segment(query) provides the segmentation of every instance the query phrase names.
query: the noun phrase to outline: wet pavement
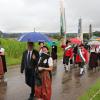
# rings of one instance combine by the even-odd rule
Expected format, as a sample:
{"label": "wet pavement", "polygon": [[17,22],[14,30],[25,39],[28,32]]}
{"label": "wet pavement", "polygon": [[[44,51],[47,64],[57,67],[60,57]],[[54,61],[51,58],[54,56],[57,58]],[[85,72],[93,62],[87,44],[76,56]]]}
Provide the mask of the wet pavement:
{"label": "wet pavement", "polygon": [[[80,77],[79,74],[79,68],[73,68],[70,73],[67,73],[65,72],[61,61],[60,62],[59,60],[58,65],[56,73],[55,72],[53,76],[52,87],[52,100],[78,100],[79,96],[83,94],[92,84],[94,84],[97,79],[100,78],[100,71],[97,70],[96,72],[87,72],[87,69],[84,75]],[[5,84],[0,84],[0,100],[27,100],[29,96],[30,92],[30,88],[25,84],[24,79],[24,73],[23,76],[20,72],[20,69],[19,68],[16,68],[8,70],[8,72],[5,76],[7,79],[7,85]]]}

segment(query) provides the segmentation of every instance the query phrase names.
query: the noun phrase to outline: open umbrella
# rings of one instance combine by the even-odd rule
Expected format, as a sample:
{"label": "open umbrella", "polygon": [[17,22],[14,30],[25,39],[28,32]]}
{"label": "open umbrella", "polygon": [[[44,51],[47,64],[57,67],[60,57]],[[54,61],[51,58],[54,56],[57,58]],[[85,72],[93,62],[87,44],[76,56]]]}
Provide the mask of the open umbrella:
{"label": "open umbrella", "polygon": [[58,41],[51,41],[53,42],[48,42],[48,46],[57,45],[61,42]]}
{"label": "open umbrella", "polygon": [[87,44],[90,45],[100,45],[100,41],[91,41]]}
{"label": "open umbrella", "polygon": [[37,32],[29,32],[31,33],[26,33],[21,36],[18,40],[18,41],[25,42],[41,42],[39,41],[46,42],[51,42],[51,41],[48,36],[47,36],[44,34]]}
{"label": "open umbrella", "polygon": [[81,40],[77,38],[72,38],[70,39],[71,43],[76,44],[81,44]]}

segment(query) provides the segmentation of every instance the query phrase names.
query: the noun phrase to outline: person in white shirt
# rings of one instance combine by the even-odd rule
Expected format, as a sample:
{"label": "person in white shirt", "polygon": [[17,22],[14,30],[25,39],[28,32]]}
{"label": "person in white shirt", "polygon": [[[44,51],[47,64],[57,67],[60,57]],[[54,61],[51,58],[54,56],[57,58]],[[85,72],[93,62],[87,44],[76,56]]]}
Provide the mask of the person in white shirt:
{"label": "person in white shirt", "polygon": [[35,95],[38,99],[39,100],[51,100],[51,93],[52,89],[51,91],[52,76],[51,75],[53,74],[51,74],[53,67],[53,60],[50,56],[48,52],[48,47],[44,46],[43,47],[43,54],[42,52],[41,56],[39,60],[38,67],[41,80],[42,84],[38,86],[36,83],[35,86],[36,84],[35,88],[36,86],[35,91]]}

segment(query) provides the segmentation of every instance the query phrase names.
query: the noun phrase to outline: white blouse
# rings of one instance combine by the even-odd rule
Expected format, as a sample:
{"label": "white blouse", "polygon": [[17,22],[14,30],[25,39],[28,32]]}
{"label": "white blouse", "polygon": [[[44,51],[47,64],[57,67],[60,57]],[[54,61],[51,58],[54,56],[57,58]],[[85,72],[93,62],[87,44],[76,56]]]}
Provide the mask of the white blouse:
{"label": "white blouse", "polygon": [[[49,57],[48,62],[49,67],[53,67],[53,61],[52,57]],[[47,59],[45,59],[43,63],[45,63],[43,64],[47,63]]]}
{"label": "white blouse", "polygon": [[0,48],[0,52],[4,53],[5,51],[5,49],[4,48]]}
{"label": "white blouse", "polygon": [[53,60],[51,56],[48,60],[48,65],[51,67],[53,67]]}

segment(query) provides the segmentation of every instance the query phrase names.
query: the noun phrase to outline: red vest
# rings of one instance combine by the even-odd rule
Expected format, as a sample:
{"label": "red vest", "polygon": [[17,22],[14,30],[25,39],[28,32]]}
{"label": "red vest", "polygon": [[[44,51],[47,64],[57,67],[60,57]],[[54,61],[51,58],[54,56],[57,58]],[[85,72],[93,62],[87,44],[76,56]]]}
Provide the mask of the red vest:
{"label": "red vest", "polygon": [[65,50],[66,46],[67,47],[66,45],[63,45],[60,47],[64,48],[64,49],[64,53],[65,51],[64,56],[67,56],[71,58],[73,57],[73,48],[69,48],[68,50]]}
{"label": "red vest", "polygon": [[[86,63],[88,63],[89,59],[89,55],[88,51],[84,48],[82,48],[82,52],[84,59],[85,57]],[[82,62],[82,60],[79,54],[77,54],[76,57],[76,61],[77,63]]]}

